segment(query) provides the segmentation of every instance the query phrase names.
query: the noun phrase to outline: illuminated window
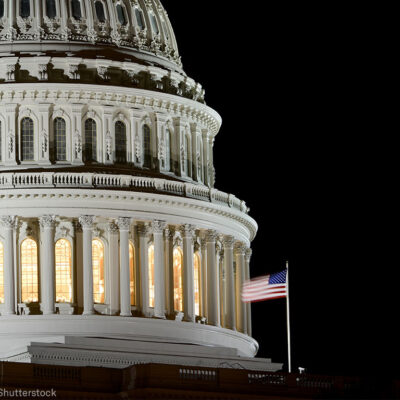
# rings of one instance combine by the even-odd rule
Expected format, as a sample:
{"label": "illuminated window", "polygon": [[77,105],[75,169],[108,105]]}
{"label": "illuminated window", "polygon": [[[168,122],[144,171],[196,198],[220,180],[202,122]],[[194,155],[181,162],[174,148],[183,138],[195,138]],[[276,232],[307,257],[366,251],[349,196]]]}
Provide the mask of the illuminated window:
{"label": "illuminated window", "polygon": [[143,152],[144,150],[144,167],[149,168],[151,167],[151,131],[149,126],[144,124],[143,129],[143,139],[144,147]]}
{"label": "illuminated window", "polygon": [[104,246],[102,242],[95,238],[92,242],[92,257],[93,279],[93,284],[94,302],[100,304],[104,304],[105,300],[105,291],[104,268]]}
{"label": "illuminated window", "polygon": [[71,245],[69,241],[65,239],[61,239],[56,242],[55,248],[55,253],[56,275],[56,302],[68,303],[72,303],[72,254]]}
{"label": "illuminated window", "polygon": [[182,252],[180,248],[175,248],[173,254],[173,262],[174,284],[174,309],[177,311],[183,311],[183,296],[182,273]]}
{"label": "illuminated window", "polygon": [[37,244],[34,240],[27,238],[22,242],[21,247],[21,301],[24,303],[39,302],[38,270],[38,257]]}
{"label": "illuminated window", "polygon": [[84,155],[84,161],[97,161],[97,129],[96,122],[92,119],[87,119],[85,122],[85,132]]}
{"label": "illuminated window", "polygon": [[20,3],[20,15],[22,18],[26,18],[30,17],[30,0],[21,0]]}
{"label": "illuminated window", "polygon": [[116,158],[116,162],[121,163],[126,163],[127,159],[127,146],[126,125],[121,121],[117,121],[115,125],[115,138]]}
{"label": "illuminated window", "polygon": [[0,303],[4,303],[4,247],[2,243],[0,241]]}
{"label": "illuminated window", "polygon": [[136,301],[135,296],[135,272],[136,274],[135,267],[135,256],[134,247],[132,243],[130,241],[129,246],[129,256],[130,276],[130,291],[131,305],[135,305]]}
{"label": "illuminated window", "polygon": [[154,245],[151,245],[148,250],[148,257],[149,277],[149,307],[154,307],[155,303],[155,296],[154,275]]}
{"label": "illuminated window", "polygon": [[23,118],[21,122],[21,161],[34,161],[34,124],[32,119],[28,118]]}
{"label": "illuminated window", "polygon": [[194,285],[195,305],[195,313],[196,315],[200,315],[200,273],[201,269],[200,264],[200,257],[198,253],[195,253],[194,258]]}
{"label": "illuminated window", "polygon": [[64,118],[56,118],[54,121],[54,143],[55,161],[67,161],[66,144],[66,124]]}
{"label": "illuminated window", "polygon": [[47,17],[51,19],[55,18],[57,14],[55,0],[46,0],[46,11]]}

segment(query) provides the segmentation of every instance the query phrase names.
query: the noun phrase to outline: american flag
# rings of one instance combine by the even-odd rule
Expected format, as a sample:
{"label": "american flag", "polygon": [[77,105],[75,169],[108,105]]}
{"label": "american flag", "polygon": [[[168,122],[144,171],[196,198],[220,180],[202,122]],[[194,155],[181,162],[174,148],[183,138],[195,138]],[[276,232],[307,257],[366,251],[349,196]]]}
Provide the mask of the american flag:
{"label": "american flag", "polygon": [[242,290],[242,302],[253,302],[274,299],[287,297],[287,270],[286,270],[280,272],[260,277],[244,282]]}

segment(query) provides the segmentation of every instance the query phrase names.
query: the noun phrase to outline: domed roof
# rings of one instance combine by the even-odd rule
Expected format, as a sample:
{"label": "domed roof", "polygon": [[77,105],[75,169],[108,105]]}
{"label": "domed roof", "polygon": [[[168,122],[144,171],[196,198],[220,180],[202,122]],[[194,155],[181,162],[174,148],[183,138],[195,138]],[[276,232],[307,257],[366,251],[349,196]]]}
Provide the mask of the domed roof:
{"label": "domed roof", "polygon": [[0,0],[0,57],[14,55],[53,55],[61,53],[71,56],[99,57],[132,61],[158,66],[183,74],[182,67],[173,30],[166,12],[159,0]]}

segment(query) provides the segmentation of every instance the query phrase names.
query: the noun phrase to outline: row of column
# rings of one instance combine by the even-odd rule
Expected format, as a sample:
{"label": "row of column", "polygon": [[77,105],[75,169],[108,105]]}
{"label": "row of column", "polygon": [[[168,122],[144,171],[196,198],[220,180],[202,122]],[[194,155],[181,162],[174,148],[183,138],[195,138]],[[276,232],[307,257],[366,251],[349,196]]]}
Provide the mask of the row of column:
{"label": "row of column", "polygon": [[[201,231],[201,266],[200,287],[202,316],[206,317],[208,324],[221,327],[220,276],[218,254],[216,246],[218,238],[223,240],[226,293],[223,306],[224,326],[251,335],[251,323],[250,306],[241,301],[240,294],[243,281],[249,278],[249,267],[251,250],[231,236],[222,236],[213,230]],[[153,234],[154,256],[154,311],[152,315],[158,319],[174,312],[173,232],[165,221],[155,220],[150,224],[138,225],[138,241],[135,251],[140,269],[140,301],[143,314],[148,317],[149,302],[148,237]],[[39,218],[41,233],[41,253],[45,255],[41,261],[41,305],[43,314],[55,314],[55,256],[54,252],[55,216],[46,215]],[[194,241],[196,227],[188,223],[179,227],[182,239],[183,261],[182,276],[184,321],[195,322],[196,316],[195,310]],[[120,315],[126,317],[132,316],[131,309],[129,247],[132,219],[127,217],[120,217],[116,222],[119,233],[119,273]],[[78,218],[82,229],[83,300],[83,315],[95,314],[93,288],[92,246],[93,233],[96,216],[85,215]],[[13,265],[16,217],[6,216],[1,218],[4,235],[4,293],[5,297],[3,315],[15,314],[15,282]],[[236,262],[236,278],[234,272],[234,262]]]}

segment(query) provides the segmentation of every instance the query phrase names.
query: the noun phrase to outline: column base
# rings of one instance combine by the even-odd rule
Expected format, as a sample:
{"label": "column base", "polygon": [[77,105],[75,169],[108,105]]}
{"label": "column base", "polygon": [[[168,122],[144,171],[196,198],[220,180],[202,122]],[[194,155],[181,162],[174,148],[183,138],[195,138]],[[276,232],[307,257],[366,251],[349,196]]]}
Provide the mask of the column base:
{"label": "column base", "polygon": [[81,314],[85,316],[88,315],[93,315],[96,313],[93,311],[85,311]]}
{"label": "column base", "polygon": [[119,315],[119,316],[124,317],[132,317],[132,313],[122,313],[122,311]]}

